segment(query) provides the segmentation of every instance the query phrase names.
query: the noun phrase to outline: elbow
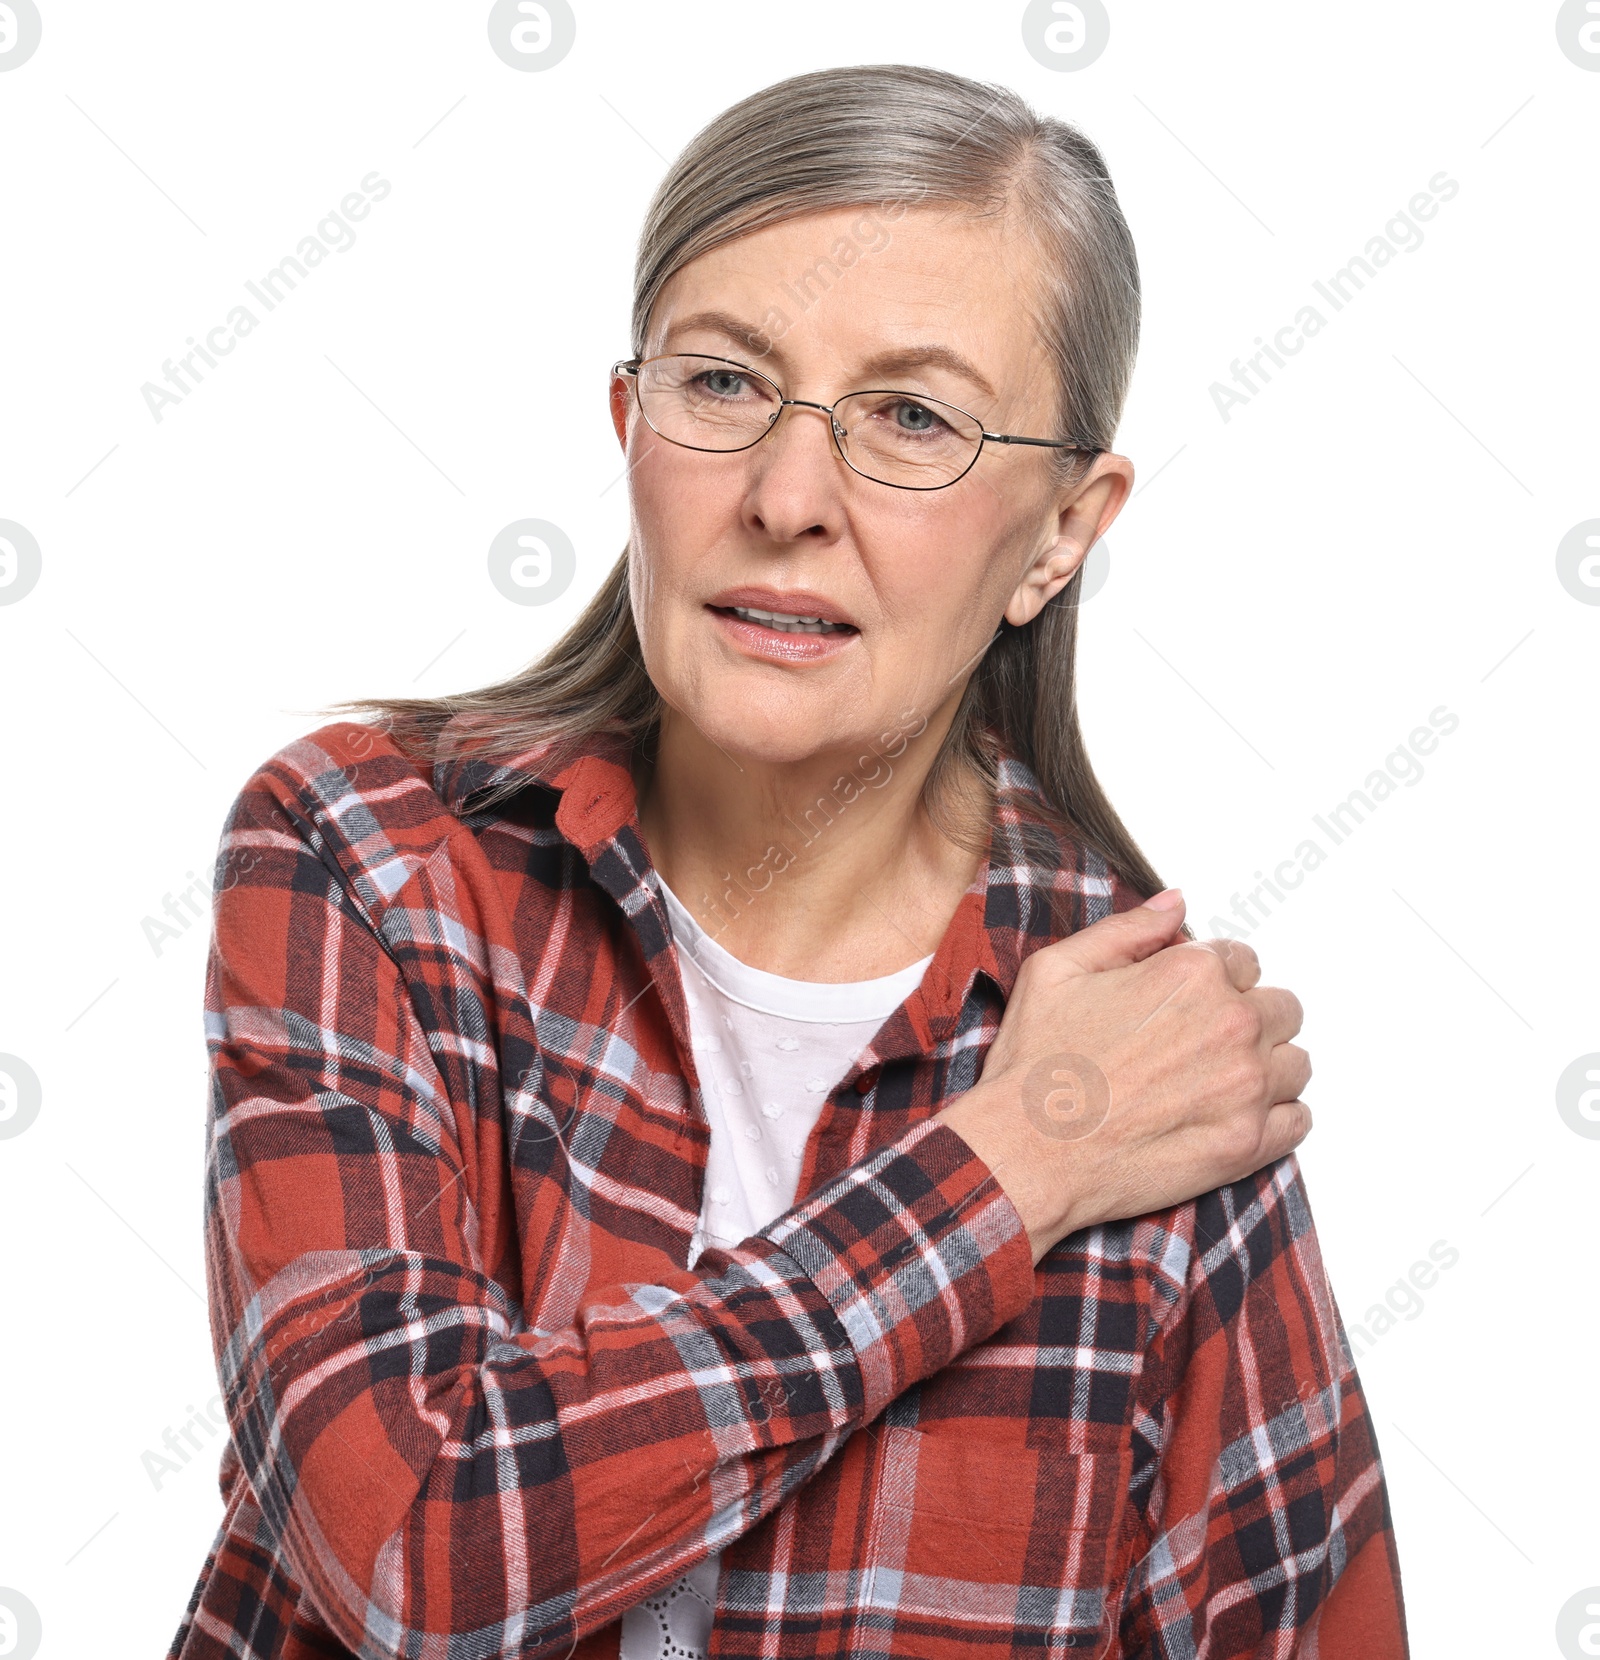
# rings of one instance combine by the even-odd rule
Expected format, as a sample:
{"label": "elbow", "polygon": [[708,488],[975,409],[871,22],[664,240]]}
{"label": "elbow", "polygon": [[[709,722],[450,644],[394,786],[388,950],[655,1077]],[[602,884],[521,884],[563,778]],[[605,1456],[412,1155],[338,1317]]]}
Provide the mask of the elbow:
{"label": "elbow", "polygon": [[[409,1522],[390,1535],[376,1551],[369,1583],[364,1587],[338,1562],[320,1561],[310,1573],[299,1575],[325,1625],[359,1660],[413,1660],[417,1654],[462,1650],[488,1660],[564,1660],[587,1632],[575,1621],[576,1585],[526,1585],[526,1595],[517,1595],[504,1554],[472,1550],[457,1543],[440,1550],[437,1541],[425,1540]],[[418,1569],[422,1560],[430,1564],[425,1588]],[[449,1566],[445,1575],[438,1574],[441,1553]]]}

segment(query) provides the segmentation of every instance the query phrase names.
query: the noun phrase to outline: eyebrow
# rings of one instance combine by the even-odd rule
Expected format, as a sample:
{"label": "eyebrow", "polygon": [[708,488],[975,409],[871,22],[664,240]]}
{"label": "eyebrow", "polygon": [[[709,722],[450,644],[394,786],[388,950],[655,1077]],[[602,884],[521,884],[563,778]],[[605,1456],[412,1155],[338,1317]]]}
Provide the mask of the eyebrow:
{"label": "eyebrow", "polygon": [[[860,372],[864,376],[886,376],[930,366],[943,369],[966,380],[991,399],[997,396],[989,381],[971,361],[950,347],[939,343],[924,343],[882,351],[863,361]],[[757,356],[773,359],[781,366],[787,362],[781,349],[768,341],[762,330],[731,314],[717,310],[702,310],[677,320],[669,326],[663,341],[682,331],[704,329],[722,333]]]}

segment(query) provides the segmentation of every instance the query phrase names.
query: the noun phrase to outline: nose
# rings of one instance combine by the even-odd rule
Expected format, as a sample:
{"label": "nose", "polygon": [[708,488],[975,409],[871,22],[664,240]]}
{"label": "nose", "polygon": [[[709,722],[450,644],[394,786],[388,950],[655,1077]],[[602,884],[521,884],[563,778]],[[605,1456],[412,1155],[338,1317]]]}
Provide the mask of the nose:
{"label": "nose", "polygon": [[[792,542],[805,537],[829,541],[841,532],[844,518],[840,491],[844,469],[835,442],[838,426],[830,407],[806,400],[783,399],[778,418],[750,455],[754,465],[744,504],[746,521],[777,542]],[[785,410],[817,412],[828,420],[827,435],[820,444],[801,435],[772,429],[792,424],[782,418]]]}
{"label": "nose", "polygon": [[[831,407],[805,400],[786,399],[781,401],[779,408],[780,419],[782,410],[790,407],[817,411],[827,416],[831,433],[836,441],[842,441],[845,433]],[[774,419],[773,426],[777,425],[778,421]]]}

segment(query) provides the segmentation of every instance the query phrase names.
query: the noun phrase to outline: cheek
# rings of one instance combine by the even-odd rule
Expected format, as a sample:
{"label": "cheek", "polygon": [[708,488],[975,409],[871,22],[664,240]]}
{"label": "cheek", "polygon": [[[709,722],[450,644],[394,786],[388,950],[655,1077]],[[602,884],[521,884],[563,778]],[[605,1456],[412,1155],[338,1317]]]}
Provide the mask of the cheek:
{"label": "cheek", "polygon": [[659,678],[668,663],[678,655],[671,647],[674,637],[682,633],[683,619],[681,598],[682,580],[677,547],[657,536],[635,535],[630,543],[629,559],[631,599],[637,634],[645,665],[654,678]]}
{"label": "cheek", "polygon": [[633,437],[627,457],[633,540],[659,556],[656,561],[664,574],[680,565],[692,567],[697,553],[707,551],[737,524],[744,486],[737,466],[716,463],[733,458],[708,458],[669,443],[644,429],[644,437]]}
{"label": "cheek", "polygon": [[918,625],[928,639],[960,641],[994,627],[1015,582],[1008,574],[1017,561],[1018,534],[993,491],[981,490],[936,508],[915,506],[895,521],[880,521],[882,555],[877,562],[880,596],[889,617]]}
{"label": "cheek", "polygon": [[700,618],[701,597],[717,545],[726,541],[729,526],[737,523],[738,496],[694,464],[702,459],[654,437],[652,445],[630,451],[631,531],[629,541],[630,596],[644,665],[664,696],[674,704],[685,694],[694,656],[689,639]]}
{"label": "cheek", "polygon": [[[704,556],[717,537],[719,521],[725,520],[725,512],[714,491],[703,488],[705,479],[693,476],[683,463],[684,453],[656,439],[652,447],[630,455],[631,561],[635,571],[635,592],[659,606],[671,601],[704,565]],[[640,615],[641,632],[649,619]]]}

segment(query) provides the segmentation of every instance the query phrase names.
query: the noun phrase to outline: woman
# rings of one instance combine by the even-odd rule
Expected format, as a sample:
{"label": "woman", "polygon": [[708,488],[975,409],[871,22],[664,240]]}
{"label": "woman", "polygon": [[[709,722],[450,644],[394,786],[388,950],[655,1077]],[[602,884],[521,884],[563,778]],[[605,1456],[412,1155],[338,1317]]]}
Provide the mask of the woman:
{"label": "woman", "polygon": [[639,250],[632,356],[614,369],[610,402],[632,493],[629,547],[585,613],[538,665],[507,683],[436,702],[379,699],[272,756],[242,790],[222,840],[207,1007],[215,1086],[207,1187],[211,1319],[232,1436],[222,1472],[225,1513],[173,1656],[714,1655],[1404,1655],[1400,1588],[1380,1463],[1291,1152],[1309,1128],[1298,1000],[1262,985],[1249,947],[1196,941],[1093,779],[1076,725],[1071,679],[1079,570],[1128,495],[1133,467],[1110,449],[1136,350],[1139,276],[1099,152],[1004,91],[931,70],[884,65],[799,76],[734,105],[694,141],[660,186]]}

